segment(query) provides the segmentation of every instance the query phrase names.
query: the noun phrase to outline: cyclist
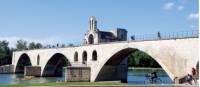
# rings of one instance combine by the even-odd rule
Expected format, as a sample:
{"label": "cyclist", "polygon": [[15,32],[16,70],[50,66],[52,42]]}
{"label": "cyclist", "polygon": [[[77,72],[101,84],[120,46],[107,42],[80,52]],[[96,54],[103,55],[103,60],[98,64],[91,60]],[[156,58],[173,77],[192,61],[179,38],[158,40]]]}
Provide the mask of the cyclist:
{"label": "cyclist", "polygon": [[154,70],[151,74],[151,78],[152,84],[155,80],[156,82],[156,80],[158,77],[156,72]]}
{"label": "cyclist", "polygon": [[158,76],[156,71],[154,70],[151,71],[153,72],[146,74],[146,80],[144,81],[146,85],[148,83],[154,84],[158,84],[162,83],[162,81]]}

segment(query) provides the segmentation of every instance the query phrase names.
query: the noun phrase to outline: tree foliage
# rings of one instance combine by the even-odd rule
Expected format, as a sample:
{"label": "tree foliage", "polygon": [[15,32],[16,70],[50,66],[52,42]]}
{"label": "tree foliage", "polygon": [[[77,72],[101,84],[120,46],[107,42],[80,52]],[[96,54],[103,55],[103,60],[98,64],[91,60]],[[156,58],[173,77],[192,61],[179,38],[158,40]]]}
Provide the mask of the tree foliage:
{"label": "tree foliage", "polygon": [[10,52],[10,50],[8,46],[9,43],[8,42],[4,40],[5,41],[0,41],[0,58],[4,58],[8,56],[9,56]]}
{"label": "tree foliage", "polygon": [[43,48],[43,45],[40,43],[30,42],[32,43],[29,43],[28,49],[38,49]]}
{"label": "tree foliage", "polygon": [[43,48],[43,45],[40,43],[36,43],[36,44],[35,48],[38,49]]}
{"label": "tree foliage", "polygon": [[16,45],[16,49],[19,50],[26,50],[27,48],[27,41],[22,40],[18,40]]}
{"label": "tree foliage", "polygon": [[12,53],[13,49],[10,49],[8,46],[9,42],[8,42],[4,40],[2,41],[0,41],[0,65],[11,64],[12,58]]}
{"label": "tree foliage", "polygon": [[161,66],[152,58],[152,57],[145,53],[141,51],[137,51],[133,52],[130,56],[129,54],[128,66],[131,67],[153,67],[156,68]]}

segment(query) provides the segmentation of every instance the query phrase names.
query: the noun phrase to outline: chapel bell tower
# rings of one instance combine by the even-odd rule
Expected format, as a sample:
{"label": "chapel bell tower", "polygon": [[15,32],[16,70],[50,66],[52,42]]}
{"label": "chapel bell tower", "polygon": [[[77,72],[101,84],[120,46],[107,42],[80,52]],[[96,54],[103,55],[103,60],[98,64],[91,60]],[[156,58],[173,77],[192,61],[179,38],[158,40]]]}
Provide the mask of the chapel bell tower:
{"label": "chapel bell tower", "polygon": [[98,36],[99,32],[97,26],[97,21],[95,17],[96,16],[91,16],[89,20],[89,28],[85,35],[85,44],[95,44],[99,43],[99,34]]}
{"label": "chapel bell tower", "polygon": [[97,21],[95,17],[96,16],[92,16],[90,17],[89,26],[89,30],[94,30],[94,32],[97,28]]}

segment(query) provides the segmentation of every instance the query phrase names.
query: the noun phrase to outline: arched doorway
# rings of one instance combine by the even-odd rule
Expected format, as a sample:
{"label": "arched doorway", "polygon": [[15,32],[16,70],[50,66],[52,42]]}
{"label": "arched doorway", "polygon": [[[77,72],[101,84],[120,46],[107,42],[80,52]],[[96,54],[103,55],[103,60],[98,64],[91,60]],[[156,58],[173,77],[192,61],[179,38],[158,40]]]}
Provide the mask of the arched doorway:
{"label": "arched doorway", "polygon": [[85,50],[82,55],[82,64],[87,64],[87,52]]}
{"label": "arched doorway", "polygon": [[22,54],[19,59],[15,70],[15,73],[24,73],[24,67],[27,66],[32,66],[29,56],[26,54]]}
{"label": "arched doorway", "polygon": [[97,61],[97,53],[95,49],[92,54],[92,59],[93,61]]}
{"label": "arched doorway", "polygon": [[57,53],[53,55],[49,60],[45,66],[44,70],[43,71],[42,76],[55,77],[59,77],[63,75],[63,69],[64,71],[63,67],[70,66],[70,64],[66,57],[62,54],[58,53]]}
{"label": "arched doorway", "polygon": [[94,44],[94,38],[92,34],[90,34],[89,37],[89,44]]}
{"label": "arched doorway", "polygon": [[[95,79],[95,81],[106,81],[121,80],[123,82],[127,82],[128,78],[127,79],[128,73],[128,65],[129,61],[128,61],[130,54],[132,54],[140,50],[133,48],[126,48],[121,50],[120,50],[113,55],[105,62],[103,66],[100,70]],[[142,59],[141,64],[144,64],[151,63],[147,60],[143,60]],[[142,84],[144,84],[144,80],[146,79],[145,76],[147,73],[141,76],[144,76],[144,79],[142,80]],[[159,62],[153,58],[152,59],[158,63],[159,66]],[[170,77],[167,75],[170,80],[171,81]],[[152,69],[151,72],[153,71]],[[138,79],[137,77],[136,79]]]}

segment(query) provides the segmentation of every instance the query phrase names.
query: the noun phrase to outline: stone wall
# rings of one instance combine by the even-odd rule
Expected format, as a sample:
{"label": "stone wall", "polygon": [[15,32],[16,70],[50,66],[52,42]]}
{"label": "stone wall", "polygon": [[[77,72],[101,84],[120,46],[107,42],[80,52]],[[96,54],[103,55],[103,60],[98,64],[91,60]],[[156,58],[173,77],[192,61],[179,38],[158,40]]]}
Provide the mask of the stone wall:
{"label": "stone wall", "polygon": [[25,68],[24,75],[27,76],[41,76],[41,67],[39,66],[25,66]]}
{"label": "stone wall", "polygon": [[0,74],[7,74],[14,73],[14,65],[3,65],[5,66],[0,66]]}
{"label": "stone wall", "polygon": [[71,82],[76,81],[90,81],[90,67],[67,67],[65,70],[65,81]]}

